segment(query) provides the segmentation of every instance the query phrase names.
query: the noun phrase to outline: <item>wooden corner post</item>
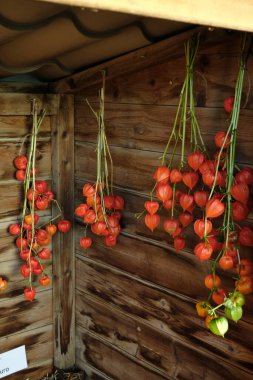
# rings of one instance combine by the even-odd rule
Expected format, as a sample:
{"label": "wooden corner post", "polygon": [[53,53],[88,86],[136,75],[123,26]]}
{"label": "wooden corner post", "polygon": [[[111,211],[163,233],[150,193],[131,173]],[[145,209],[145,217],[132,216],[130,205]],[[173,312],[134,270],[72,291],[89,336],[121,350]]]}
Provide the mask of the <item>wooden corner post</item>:
{"label": "wooden corner post", "polygon": [[[75,278],[74,231],[72,226],[71,231],[65,234],[60,232],[54,237],[53,254],[53,294],[54,326],[54,365],[59,368],[67,368],[75,364]],[[64,218],[70,220],[73,227],[74,201],[74,100],[73,95],[59,95],[59,110],[58,115],[52,118],[52,187],[63,210]],[[59,211],[55,208],[52,213],[56,216]]]}

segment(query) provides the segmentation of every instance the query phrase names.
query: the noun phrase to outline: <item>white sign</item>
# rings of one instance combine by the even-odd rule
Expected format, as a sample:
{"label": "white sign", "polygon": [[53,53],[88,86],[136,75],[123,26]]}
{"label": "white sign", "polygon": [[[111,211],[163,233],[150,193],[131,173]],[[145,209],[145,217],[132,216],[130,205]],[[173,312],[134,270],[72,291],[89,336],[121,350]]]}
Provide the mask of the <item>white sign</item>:
{"label": "white sign", "polygon": [[27,368],[27,361],[26,357],[25,346],[24,345],[14,349],[0,354],[0,378],[3,378],[26,368]]}

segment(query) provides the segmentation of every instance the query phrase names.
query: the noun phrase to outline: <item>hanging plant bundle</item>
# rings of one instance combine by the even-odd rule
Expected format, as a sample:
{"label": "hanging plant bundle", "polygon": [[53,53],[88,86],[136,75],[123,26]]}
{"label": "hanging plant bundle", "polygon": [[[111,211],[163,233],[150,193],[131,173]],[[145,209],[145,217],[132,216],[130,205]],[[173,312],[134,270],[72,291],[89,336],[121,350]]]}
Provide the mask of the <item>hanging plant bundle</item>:
{"label": "hanging plant bundle", "polygon": [[[38,170],[35,165],[36,159],[36,150],[38,133],[46,113],[44,110],[38,118],[37,105],[36,100],[33,100],[33,119],[32,132],[27,136],[31,136],[28,156],[24,155],[20,153],[14,160],[14,165],[16,169],[16,178],[24,183],[24,197],[21,221],[9,226],[9,233],[17,238],[15,243],[19,251],[19,256],[25,262],[21,267],[21,273],[24,278],[27,278],[29,286],[24,291],[25,298],[30,301],[34,299],[36,294],[36,290],[33,285],[34,281],[37,275],[39,283],[43,286],[48,286],[51,281],[45,270],[45,262],[51,258],[51,252],[48,247],[51,242],[51,238],[57,231],[64,232],[68,232],[72,226],[69,221],[62,219],[62,211],[52,191],[48,190],[46,181],[42,180],[36,180]],[[59,215],[40,225],[40,217],[36,211],[44,210],[51,206],[52,203],[56,205],[59,210]],[[51,222],[60,218],[58,222],[57,226]],[[22,152],[23,143],[20,150]]]}
{"label": "hanging plant bundle", "polygon": [[[224,102],[224,110],[230,114],[230,122],[227,132],[219,131],[215,137],[215,143],[218,149],[213,160],[205,161],[203,165],[202,178],[203,182],[210,179],[210,190],[207,202],[204,209],[204,216],[202,224],[195,220],[194,229],[202,241],[194,247],[194,252],[201,261],[214,256],[211,273],[205,277],[205,286],[211,291],[207,300],[197,303],[197,312],[199,316],[206,318],[206,324],[214,334],[224,336],[229,327],[227,318],[236,322],[242,317],[242,307],[245,302],[245,295],[253,293],[253,262],[246,258],[240,258],[240,246],[253,247],[253,227],[245,226],[241,227],[238,223],[246,219],[252,207],[252,200],[250,196],[250,190],[253,184],[253,169],[248,167],[239,169],[235,164],[236,142],[244,75],[250,44],[245,35],[242,43],[240,66],[236,84],[234,97],[227,98]],[[218,268],[224,271],[234,270],[236,279],[234,289],[230,292],[223,286],[221,278],[216,273]],[[226,316],[218,316],[217,312],[223,308]],[[215,230],[212,225],[220,215]],[[210,301],[217,305],[212,308]],[[222,187],[220,182],[222,179]]]}
{"label": "hanging plant bundle", "polygon": [[[161,159],[161,164],[154,173],[154,178],[156,182],[151,193],[151,199],[145,202],[145,208],[147,212],[145,216],[145,224],[152,232],[157,228],[161,221],[158,211],[164,209],[168,215],[163,222],[163,229],[173,238],[174,247],[178,251],[184,248],[186,243],[184,235],[184,229],[193,222],[193,211],[196,205],[204,207],[207,201],[208,195],[207,191],[194,191],[199,180],[203,164],[206,160],[207,153],[196,116],[194,103],[193,84],[193,69],[199,43],[199,34],[187,42],[185,46],[186,66],[186,76],[181,90],[179,102],[171,133]],[[187,141],[190,142],[190,152],[186,157],[186,151]]]}
{"label": "hanging plant bundle", "polygon": [[96,183],[86,183],[83,187],[83,195],[85,198],[85,203],[80,204],[75,210],[75,215],[82,218],[85,224],[84,235],[80,240],[80,244],[82,248],[86,249],[90,247],[92,243],[92,238],[87,236],[87,230],[89,227],[93,234],[104,237],[105,245],[108,246],[112,246],[116,245],[118,236],[121,229],[120,224],[120,220],[122,216],[122,211],[124,207],[124,200],[121,196],[113,194],[113,164],[107,140],[104,119],[104,95],[105,77],[103,72],[103,86],[99,93],[100,106],[98,112],[95,112],[89,103],[87,102],[96,118],[98,125],[97,148],[96,147],[97,157],[97,168]]}

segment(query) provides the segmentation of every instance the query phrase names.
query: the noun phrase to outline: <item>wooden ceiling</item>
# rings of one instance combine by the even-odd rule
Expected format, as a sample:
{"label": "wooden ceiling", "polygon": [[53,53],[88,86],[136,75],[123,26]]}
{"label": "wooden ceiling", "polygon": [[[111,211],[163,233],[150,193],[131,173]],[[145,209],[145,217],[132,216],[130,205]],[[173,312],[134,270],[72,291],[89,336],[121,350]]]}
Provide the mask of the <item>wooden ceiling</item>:
{"label": "wooden ceiling", "polygon": [[189,24],[127,14],[107,11],[90,9],[29,0],[1,0],[0,5],[0,78],[4,79],[18,75],[25,74],[43,81],[53,81],[123,54],[137,49],[182,31],[190,27]]}

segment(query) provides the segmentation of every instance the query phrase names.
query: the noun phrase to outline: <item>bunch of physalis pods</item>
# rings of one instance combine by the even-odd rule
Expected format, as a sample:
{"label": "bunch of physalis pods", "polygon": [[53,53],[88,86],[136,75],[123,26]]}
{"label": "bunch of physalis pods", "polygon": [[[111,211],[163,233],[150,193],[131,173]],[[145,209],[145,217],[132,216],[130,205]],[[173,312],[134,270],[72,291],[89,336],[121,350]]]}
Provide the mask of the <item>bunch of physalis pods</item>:
{"label": "bunch of physalis pods", "polygon": [[[67,220],[63,219],[62,211],[52,191],[48,190],[46,181],[36,179],[38,170],[37,171],[36,164],[37,140],[40,128],[47,111],[43,111],[39,116],[38,111],[37,99],[32,100],[32,112],[33,120],[31,133],[25,137],[18,156],[14,160],[14,165],[17,170],[15,178],[23,182],[24,192],[24,196],[21,220],[9,226],[9,233],[16,237],[15,243],[19,251],[19,256],[25,262],[21,267],[21,275],[28,280],[28,285],[24,291],[25,298],[30,301],[34,299],[36,294],[36,290],[33,283],[37,275],[39,283],[43,286],[48,286],[51,281],[49,276],[45,270],[45,262],[51,258],[51,252],[49,248],[51,241],[51,237],[58,231],[65,233],[69,231],[71,227],[71,223]],[[49,208],[53,203],[59,210],[58,215],[46,221],[46,216],[39,217],[38,212]],[[29,144],[28,155],[21,154],[26,137],[30,137]],[[51,222],[58,220],[57,225]],[[39,222],[43,219],[42,223]]]}
{"label": "bunch of physalis pods", "polygon": [[[194,253],[200,261],[210,260],[212,267],[211,273],[205,279],[205,286],[211,291],[207,301],[197,302],[197,311],[199,315],[206,318],[206,325],[214,334],[223,336],[229,327],[227,318],[237,321],[242,317],[242,307],[245,301],[244,295],[253,292],[253,262],[247,258],[240,258],[240,246],[253,247],[253,229],[249,226],[239,227],[238,223],[246,218],[252,206],[252,200],[250,196],[250,188],[253,184],[253,169],[246,167],[242,168],[236,167],[235,160],[237,129],[239,116],[244,75],[250,42],[246,34],[242,40],[240,66],[234,96],[226,99],[224,103],[224,109],[230,114],[228,131],[219,131],[215,136],[215,144],[218,150],[211,159],[207,153],[197,120],[194,107],[193,84],[193,66],[197,51],[199,40],[198,36],[193,37],[185,46],[186,54],[186,75],[181,92],[175,119],[170,136],[162,157],[162,163],[154,173],[155,185],[151,192],[151,199],[145,202],[147,213],[145,217],[145,224],[152,232],[157,228],[161,221],[159,210],[164,209],[170,216],[163,219],[163,228],[173,240],[175,250],[179,251],[185,247],[187,240],[184,234],[188,227],[192,226],[200,241],[194,248]],[[225,271],[232,270],[237,275],[233,291],[229,292],[222,286],[221,279],[216,273],[217,266]],[[186,155],[187,146],[186,141],[188,137],[190,144],[190,152]],[[217,315],[223,306],[226,317]],[[211,306],[211,300],[216,306]]]}
{"label": "bunch of physalis pods", "polygon": [[[235,162],[237,133],[245,69],[251,46],[251,38],[244,34],[241,48],[240,65],[235,88],[235,94],[224,101],[224,108],[230,115],[228,128],[226,132],[218,132],[215,137],[215,143],[219,149],[212,160],[206,161],[206,166],[203,174],[208,180],[210,191],[203,215],[202,226],[196,221],[194,225],[195,233],[203,240],[194,247],[194,253],[198,256],[202,254],[205,260],[212,257],[211,273],[205,277],[205,286],[211,291],[207,300],[198,302],[196,306],[198,315],[205,318],[205,324],[214,334],[222,336],[228,331],[229,327],[228,319],[236,322],[242,318],[245,301],[245,295],[253,293],[253,261],[246,257],[242,258],[240,252],[248,253],[243,247],[253,247],[253,227],[238,224],[246,219],[252,207],[251,189],[253,184],[253,169],[249,167],[239,168]],[[222,271],[231,271],[235,280],[233,291],[229,291],[222,284]],[[225,184],[217,183],[224,172]],[[217,314],[222,310],[226,316]],[[218,268],[221,272],[220,276],[216,273]],[[211,301],[217,306],[211,306]],[[218,218],[215,225],[214,218]]]}
{"label": "bunch of physalis pods", "polygon": [[82,218],[85,225],[84,231],[84,235],[80,240],[80,244],[82,248],[86,249],[90,247],[92,243],[92,238],[87,235],[87,229],[90,227],[91,232],[95,235],[104,237],[105,245],[108,246],[112,246],[116,245],[117,239],[121,229],[120,224],[120,220],[122,216],[121,212],[124,207],[124,199],[119,195],[115,195],[113,192],[113,163],[107,140],[104,118],[104,103],[105,73],[102,71],[103,85],[99,93],[99,108],[96,113],[87,100],[87,102],[96,118],[98,125],[98,130],[96,151],[97,155],[97,166],[96,179],[95,183],[86,183],[83,187],[83,195],[85,198],[85,203],[79,204],[75,211],[75,215]]}

